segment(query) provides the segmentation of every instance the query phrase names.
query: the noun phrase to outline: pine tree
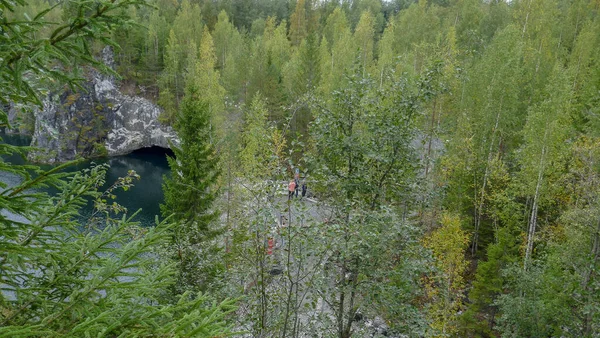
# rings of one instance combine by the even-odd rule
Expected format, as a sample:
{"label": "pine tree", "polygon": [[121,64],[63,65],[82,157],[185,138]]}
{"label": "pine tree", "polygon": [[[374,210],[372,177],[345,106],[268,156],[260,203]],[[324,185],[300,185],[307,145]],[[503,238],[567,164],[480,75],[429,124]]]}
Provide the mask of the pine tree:
{"label": "pine tree", "polygon": [[[223,333],[224,313],[230,306],[226,303],[215,307],[203,308],[208,297],[183,295],[175,298],[176,304],[165,304],[164,295],[173,282],[173,269],[170,264],[158,261],[154,253],[158,246],[167,244],[172,224],[161,223],[150,229],[142,229],[129,217],[112,218],[125,210],[117,205],[106,202],[117,189],[129,189],[137,175],[132,171],[103,192],[96,189],[104,184],[107,165],[99,166],[72,175],[58,174],[65,164],[49,172],[39,172],[39,177],[26,179],[19,185],[5,190],[8,194],[1,201],[13,214],[0,222],[3,235],[0,262],[2,270],[3,293],[0,298],[0,337],[29,337],[33,336],[58,337],[66,335],[77,336],[121,335],[156,336],[179,334],[185,336],[205,336]],[[57,187],[60,192],[54,196],[41,193],[25,192],[30,189],[42,187],[47,184]],[[93,200],[95,208],[90,218],[79,217],[82,206]],[[29,166],[22,167],[4,164],[2,169],[8,169],[26,178]]]}
{"label": "pine tree", "polygon": [[217,259],[218,247],[213,241],[222,232],[215,222],[219,214],[212,206],[217,196],[216,183],[220,175],[218,167],[218,158],[214,147],[210,141],[210,125],[209,104],[200,97],[200,92],[194,84],[190,84],[180,109],[180,113],[175,127],[181,140],[180,144],[172,146],[175,156],[167,158],[172,172],[171,177],[166,177],[163,186],[165,197],[165,203],[161,205],[161,211],[164,216],[171,216],[179,225],[174,228],[172,238],[173,254],[180,265],[179,292],[190,288],[196,290],[209,288],[213,276],[218,274],[219,264],[212,264],[210,259]]}

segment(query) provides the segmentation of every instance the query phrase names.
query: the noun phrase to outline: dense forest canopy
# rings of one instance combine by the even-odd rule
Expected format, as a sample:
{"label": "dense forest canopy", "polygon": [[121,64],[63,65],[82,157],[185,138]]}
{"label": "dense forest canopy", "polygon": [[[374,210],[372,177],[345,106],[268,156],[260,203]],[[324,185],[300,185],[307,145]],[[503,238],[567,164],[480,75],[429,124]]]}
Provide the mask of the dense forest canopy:
{"label": "dense forest canopy", "polygon": [[[123,92],[150,98],[162,107],[161,123],[174,126],[183,140],[170,163],[176,174],[166,182],[163,216],[172,216],[168,242],[154,253],[177,266],[174,283],[164,288],[161,301],[172,302],[176,295],[206,291],[213,299],[240,298],[232,326],[256,337],[336,336],[342,338],[367,334],[366,319],[383,321],[388,335],[483,337],[594,337],[600,333],[600,117],[600,4],[599,0],[422,1],[149,0],[150,7],[133,1],[110,13],[121,19],[117,30],[106,29],[102,37],[80,35],[86,48],[41,61],[66,73],[79,74],[78,65],[92,55],[112,41]],[[62,20],[78,26],[72,17],[93,15],[93,8],[78,12],[78,1],[31,0],[6,11],[8,2],[0,1],[0,18],[26,23],[47,8],[45,23],[1,39],[6,46],[19,45],[10,36],[53,41]],[[310,201],[277,198],[294,175],[299,167],[323,213],[313,217]],[[1,69],[2,101],[40,102],[27,90],[28,99],[9,85],[18,78]],[[2,325],[35,322],[37,317],[18,317],[3,296],[0,303]],[[24,76],[38,96],[56,84],[43,76],[38,80],[28,74]],[[25,56],[16,49],[0,54],[1,65]],[[278,260],[266,248],[275,238],[282,238]],[[276,209],[280,227],[276,231],[271,228]]]}

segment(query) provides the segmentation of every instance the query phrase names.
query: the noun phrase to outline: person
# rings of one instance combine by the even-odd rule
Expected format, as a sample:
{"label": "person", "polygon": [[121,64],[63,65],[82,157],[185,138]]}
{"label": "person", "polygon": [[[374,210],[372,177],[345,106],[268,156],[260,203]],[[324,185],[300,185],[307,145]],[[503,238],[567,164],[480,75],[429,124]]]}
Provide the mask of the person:
{"label": "person", "polygon": [[303,181],[302,186],[302,195],[301,193],[302,198],[304,198],[306,194],[307,190],[307,188],[306,181]]}
{"label": "person", "polygon": [[296,184],[294,180],[291,180],[288,186],[288,200],[290,200],[293,196],[296,188]]}
{"label": "person", "polygon": [[295,196],[297,199],[298,195],[298,192],[300,187],[299,184],[299,180],[297,176],[294,181],[295,185]]}

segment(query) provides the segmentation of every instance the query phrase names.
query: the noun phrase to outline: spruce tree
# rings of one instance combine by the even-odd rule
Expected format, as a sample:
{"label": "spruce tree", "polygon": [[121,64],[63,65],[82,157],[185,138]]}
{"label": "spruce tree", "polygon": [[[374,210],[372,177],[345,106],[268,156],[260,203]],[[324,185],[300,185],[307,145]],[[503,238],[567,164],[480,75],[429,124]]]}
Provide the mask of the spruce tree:
{"label": "spruce tree", "polygon": [[213,264],[208,261],[215,258],[218,248],[212,243],[222,231],[214,226],[219,214],[213,208],[213,203],[217,197],[216,183],[220,175],[218,167],[218,158],[214,147],[210,142],[210,118],[208,102],[199,99],[199,91],[193,83],[188,86],[187,94],[182,102],[177,122],[175,126],[180,138],[180,145],[172,146],[175,156],[167,158],[172,172],[171,177],[166,177],[163,186],[166,201],[161,206],[161,211],[164,216],[171,216],[178,224],[172,235],[172,253],[180,265],[179,292],[189,288],[205,290],[218,269],[218,264]]}
{"label": "spruce tree", "polygon": [[[229,305],[205,306],[207,300],[204,295],[193,299],[187,294],[181,295],[175,303],[166,303],[163,294],[173,282],[174,271],[171,263],[158,261],[153,253],[157,246],[167,241],[169,232],[173,225],[163,222],[150,229],[142,229],[129,217],[113,217],[125,210],[109,200],[116,189],[128,189],[137,176],[133,171],[104,191],[99,190],[105,183],[106,164],[75,173],[62,172],[69,164],[59,166],[49,171],[44,171],[34,165],[17,165],[5,161],[3,155],[24,154],[29,150],[0,143],[0,172],[9,173],[19,178],[16,184],[0,183],[0,286],[0,337],[133,337],[212,337],[226,335],[225,315]],[[9,102],[15,105],[40,102],[47,83],[65,83],[76,85],[82,81],[66,69],[78,64],[103,65],[93,58],[88,45],[93,39],[114,43],[106,38],[128,19],[123,15],[131,5],[145,5],[145,1],[131,0],[101,0],[93,2],[75,0],[68,3],[71,15],[64,15],[65,21],[57,25],[50,24],[45,15],[61,9],[56,6],[33,14],[24,20],[5,17],[5,13],[18,10],[27,5],[24,1],[12,2],[0,1],[0,107]],[[89,217],[81,217],[80,208],[92,200],[95,212]],[[7,114],[0,110],[0,126],[10,128]],[[51,195],[43,190],[50,186],[59,191]],[[46,29],[54,29],[47,36],[39,34]]]}

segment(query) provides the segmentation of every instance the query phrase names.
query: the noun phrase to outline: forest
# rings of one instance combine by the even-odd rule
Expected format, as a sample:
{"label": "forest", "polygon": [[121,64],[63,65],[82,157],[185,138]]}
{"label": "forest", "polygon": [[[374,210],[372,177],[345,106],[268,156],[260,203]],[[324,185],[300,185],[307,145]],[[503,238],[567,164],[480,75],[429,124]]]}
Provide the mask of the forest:
{"label": "forest", "polygon": [[[161,107],[160,123],[173,127],[179,137],[168,160],[172,171],[163,184],[165,198],[154,228],[139,227],[134,212],[112,202],[114,190],[127,190],[137,181],[135,171],[115,182],[105,182],[106,165],[71,174],[61,171],[70,162],[45,172],[36,165],[16,166],[2,159],[0,169],[23,178],[15,187],[0,181],[0,337],[582,337],[600,337],[600,0],[123,0],[0,0],[0,125],[8,126],[7,106],[21,105],[22,120],[31,120],[47,93],[80,86],[91,67],[120,76],[120,91],[147,98]],[[298,170],[300,183],[308,186],[308,196],[288,197],[288,184]],[[98,57],[107,44],[113,50],[117,68],[109,70]],[[25,154],[30,148],[0,144],[0,155]],[[78,212],[85,203],[93,203],[96,212],[83,218]],[[35,189],[51,185],[59,192],[53,196]]]}

